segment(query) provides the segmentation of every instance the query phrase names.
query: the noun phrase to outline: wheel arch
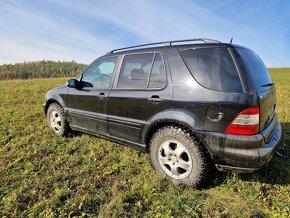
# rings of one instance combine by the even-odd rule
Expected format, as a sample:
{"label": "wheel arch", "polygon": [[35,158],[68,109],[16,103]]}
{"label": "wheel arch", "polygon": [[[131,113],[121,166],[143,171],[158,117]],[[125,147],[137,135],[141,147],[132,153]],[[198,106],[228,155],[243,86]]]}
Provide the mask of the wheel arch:
{"label": "wheel arch", "polygon": [[63,108],[64,108],[62,103],[59,102],[61,101],[54,99],[56,98],[52,98],[48,99],[44,105],[44,109],[43,107],[45,115],[47,115],[47,113],[48,109],[51,104],[56,103],[62,107]]}
{"label": "wheel arch", "polygon": [[200,136],[198,129],[198,125],[200,122],[198,118],[198,117],[193,114],[186,111],[175,110],[165,111],[162,115],[158,114],[149,120],[145,126],[142,131],[142,143],[146,144],[146,148],[148,152],[149,151],[149,147],[150,141],[156,131],[161,128],[169,125],[174,126],[181,127],[179,128],[185,129],[199,141],[201,142],[201,144],[205,150],[212,158],[212,156],[205,141],[202,136],[201,134]]}

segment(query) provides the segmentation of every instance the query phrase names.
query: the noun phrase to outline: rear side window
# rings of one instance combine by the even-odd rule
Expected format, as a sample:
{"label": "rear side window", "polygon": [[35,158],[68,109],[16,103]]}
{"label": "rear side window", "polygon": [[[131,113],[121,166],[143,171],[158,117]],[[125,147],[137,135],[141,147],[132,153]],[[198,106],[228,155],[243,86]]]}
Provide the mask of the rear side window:
{"label": "rear side window", "polygon": [[131,88],[138,89],[157,88],[161,88],[165,86],[166,82],[166,76],[163,59],[160,54],[148,53],[141,54],[129,54],[124,57],[121,69],[117,87],[120,88]]}
{"label": "rear side window", "polygon": [[219,91],[230,92],[243,92],[241,81],[236,67],[230,54],[227,48],[199,48],[195,49],[189,49],[181,51],[180,53],[188,68],[198,83],[207,88]]}
{"label": "rear side window", "polygon": [[261,92],[266,90],[270,88],[266,86],[265,85],[273,83],[270,75],[266,67],[262,61],[257,54],[256,54],[252,51],[248,49],[238,48],[237,50],[243,61],[246,66],[247,70],[251,75],[254,84],[257,92]]}

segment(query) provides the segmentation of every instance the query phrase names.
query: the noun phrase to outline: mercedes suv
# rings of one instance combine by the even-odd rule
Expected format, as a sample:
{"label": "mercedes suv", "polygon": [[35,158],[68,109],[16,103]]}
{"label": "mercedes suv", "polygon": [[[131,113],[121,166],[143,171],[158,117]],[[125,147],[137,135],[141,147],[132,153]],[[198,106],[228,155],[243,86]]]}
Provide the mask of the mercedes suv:
{"label": "mercedes suv", "polygon": [[98,58],[74,79],[69,80],[66,85],[51,90],[47,93],[44,108],[49,126],[57,136],[67,136],[73,131],[83,132],[101,137],[136,148],[149,153],[153,167],[163,176],[168,178],[177,184],[183,184],[189,186],[199,186],[205,182],[213,166],[222,171],[252,172],[261,168],[270,160],[281,137],[281,128],[277,120],[275,86],[265,66],[259,57],[250,49],[237,45],[219,42],[214,39],[198,39],[171,41],[154,43],[134,46],[113,50]]}

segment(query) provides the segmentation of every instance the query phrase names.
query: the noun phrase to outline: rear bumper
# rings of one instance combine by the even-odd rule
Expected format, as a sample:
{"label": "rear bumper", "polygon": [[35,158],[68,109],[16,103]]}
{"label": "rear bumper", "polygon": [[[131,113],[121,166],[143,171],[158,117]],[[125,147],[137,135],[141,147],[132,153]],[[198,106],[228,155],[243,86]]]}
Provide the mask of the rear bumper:
{"label": "rear bumper", "polygon": [[[215,164],[218,170],[225,171],[248,172],[253,172],[258,170],[264,166],[272,157],[280,139],[282,130],[280,125],[275,117],[266,129],[265,129],[260,133],[255,135],[249,136],[237,135],[233,135],[221,133],[205,132],[202,133],[202,137],[204,140]],[[267,141],[265,138],[267,135]]]}

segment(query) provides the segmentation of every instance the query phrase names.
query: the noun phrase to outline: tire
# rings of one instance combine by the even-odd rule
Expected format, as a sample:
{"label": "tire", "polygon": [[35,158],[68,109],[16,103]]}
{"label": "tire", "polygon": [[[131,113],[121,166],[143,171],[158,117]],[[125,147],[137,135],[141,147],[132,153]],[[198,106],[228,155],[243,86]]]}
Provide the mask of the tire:
{"label": "tire", "polygon": [[162,176],[167,178],[171,180],[175,184],[188,186],[193,187],[199,187],[205,184],[211,169],[211,162],[208,154],[199,141],[197,141],[195,137],[186,130],[179,127],[173,126],[167,126],[158,130],[153,136],[150,142],[150,156],[151,162],[153,166]]}
{"label": "tire", "polygon": [[57,136],[61,136],[65,137],[70,135],[71,131],[66,118],[64,112],[62,108],[59,104],[55,103],[53,103],[49,105],[47,112],[47,119],[49,127],[52,129]]}

